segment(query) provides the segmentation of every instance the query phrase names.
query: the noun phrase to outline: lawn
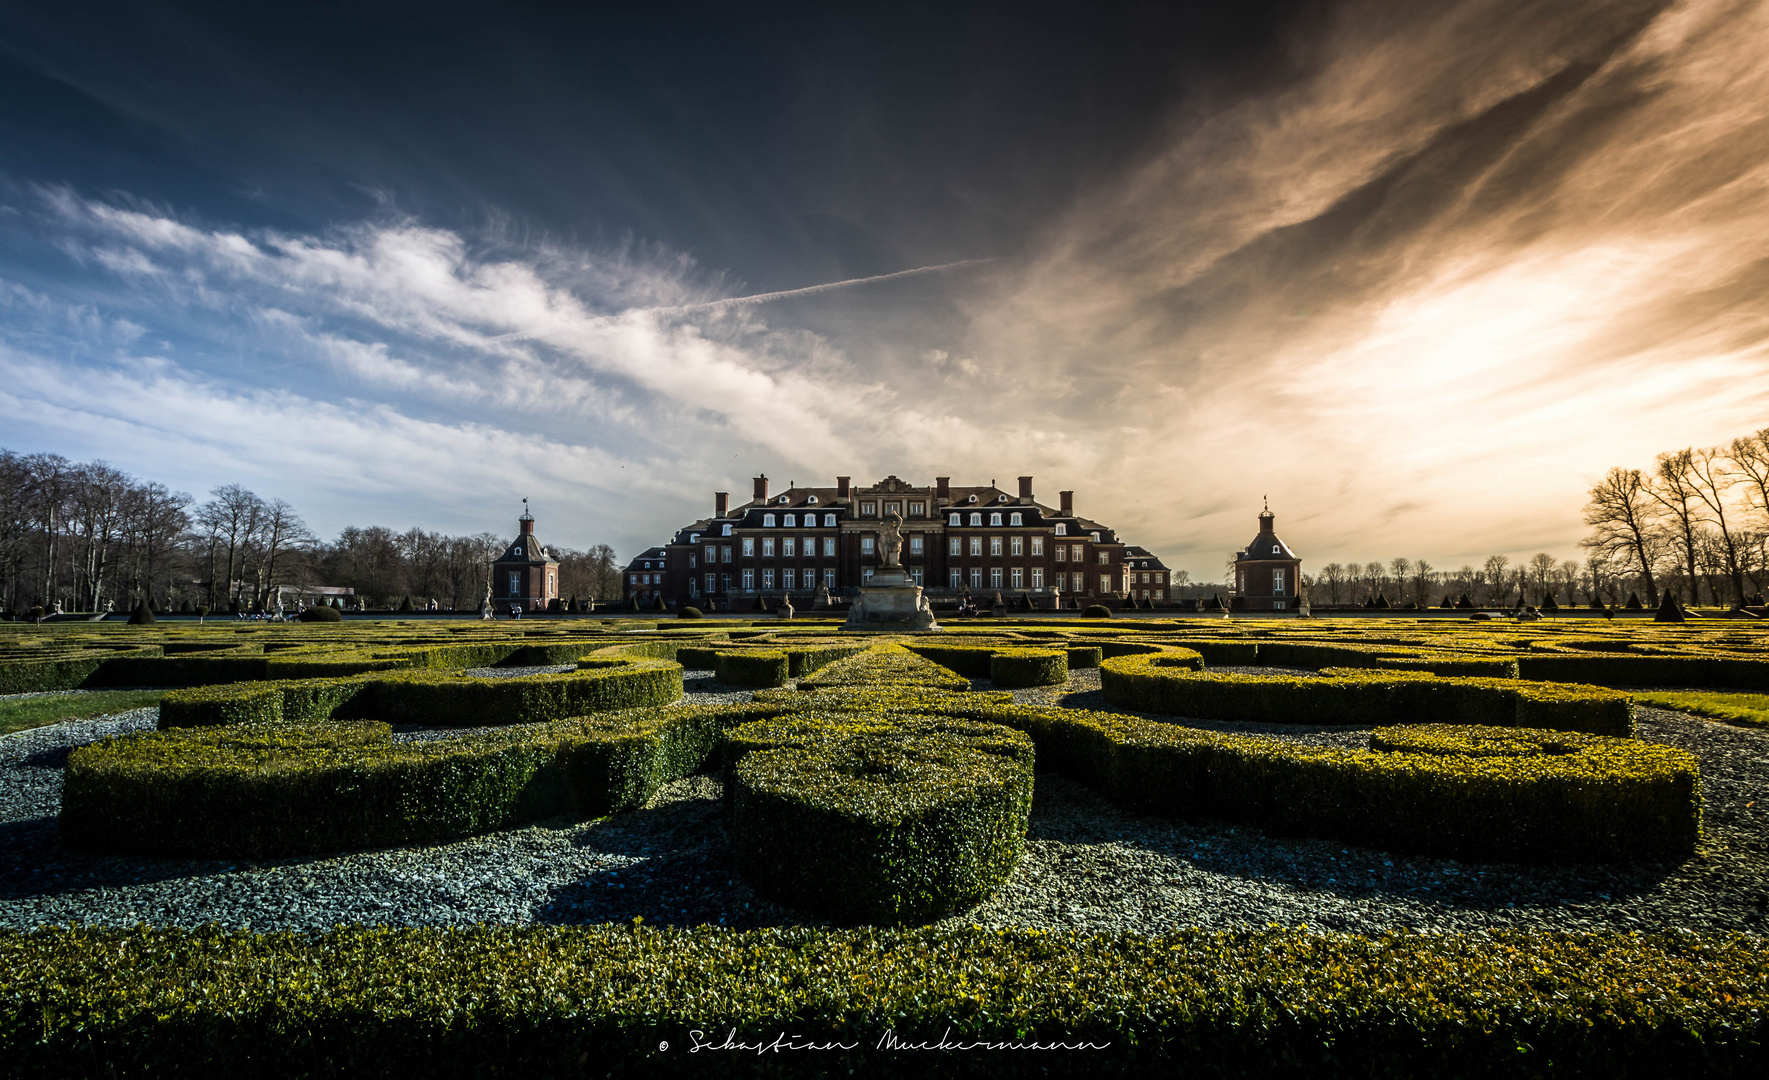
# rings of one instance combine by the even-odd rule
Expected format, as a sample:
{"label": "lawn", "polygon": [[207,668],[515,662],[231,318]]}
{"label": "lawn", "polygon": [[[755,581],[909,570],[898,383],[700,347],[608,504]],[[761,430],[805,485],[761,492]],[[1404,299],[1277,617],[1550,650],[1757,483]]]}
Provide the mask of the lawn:
{"label": "lawn", "polygon": [[1633,695],[1638,703],[1723,721],[1741,726],[1769,727],[1769,695],[1761,694],[1705,692],[1637,692]]}
{"label": "lawn", "polygon": [[164,691],[159,689],[139,691],[109,691],[57,694],[0,701],[0,735],[11,733],[73,719],[82,719],[157,705]]}

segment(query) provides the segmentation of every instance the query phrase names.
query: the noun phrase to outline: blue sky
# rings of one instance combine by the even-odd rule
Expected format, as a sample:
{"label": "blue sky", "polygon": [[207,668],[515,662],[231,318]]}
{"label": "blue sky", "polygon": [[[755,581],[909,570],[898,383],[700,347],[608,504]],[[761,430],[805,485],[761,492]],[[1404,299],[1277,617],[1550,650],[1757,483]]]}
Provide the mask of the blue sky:
{"label": "blue sky", "polygon": [[777,482],[950,474],[963,483],[1028,474],[1201,578],[1215,576],[1269,493],[1284,536],[1312,562],[1411,555],[1447,568],[1497,552],[1575,554],[1585,490],[1611,465],[1646,465],[1656,451],[1721,442],[1769,424],[1769,190],[1769,15],[1763,3],[1491,2],[1344,4],[867,8],[680,6],[559,14],[528,8],[4,5],[0,25],[0,446],[104,461],[198,494],[232,481],[292,502],[322,535],[348,524],[502,532],[526,495],[555,543],[635,551],[765,472]]}

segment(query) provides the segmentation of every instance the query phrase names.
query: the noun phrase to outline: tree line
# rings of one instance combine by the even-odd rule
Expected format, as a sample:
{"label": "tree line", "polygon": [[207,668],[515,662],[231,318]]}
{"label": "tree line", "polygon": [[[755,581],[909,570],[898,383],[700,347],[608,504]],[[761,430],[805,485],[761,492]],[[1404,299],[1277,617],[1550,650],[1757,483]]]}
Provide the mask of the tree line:
{"label": "tree line", "polygon": [[1562,560],[1545,551],[1515,565],[1504,555],[1490,556],[1480,568],[1467,564],[1454,571],[1439,571],[1424,560],[1394,559],[1388,563],[1328,564],[1302,578],[1312,605],[1359,605],[1382,601],[1394,606],[1437,606],[1466,597],[1475,605],[1540,604],[1552,597],[1556,605],[1623,604],[1631,595],[1656,608],[1665,592],[1690,605],[1735,606],[1757,602],[1769,586],[1769,427],[1719,446],[1659,453],[1650,469],[1613,467],[1590,492],[1583,519],[1593,530],[1583,542],[1585,560]]}
{"label": "tree line", "polygon": [[[233,484],[216,487],[205,502],[156,482],[139,480],[103,462],[74,462],[56,454],[20,454],[0,448],[0,609],[16,614],[37,607],[75,611],[127,610],[145,599],[155,610],[270,610],[281,600],[311,595],[318,586],[354,590],[354,603],[373,608],[412,607],[475,611],[485,598],[491,561],[503,552],[506,541],[492,533],[456,537],[414,528],[401,533],[382,526],[344,528],[330,543],[316,538],[292,505]],[[582,551],[555,547],[561,597],[601,603],[621,598],[621,577],[614,550],[604,543]]]}

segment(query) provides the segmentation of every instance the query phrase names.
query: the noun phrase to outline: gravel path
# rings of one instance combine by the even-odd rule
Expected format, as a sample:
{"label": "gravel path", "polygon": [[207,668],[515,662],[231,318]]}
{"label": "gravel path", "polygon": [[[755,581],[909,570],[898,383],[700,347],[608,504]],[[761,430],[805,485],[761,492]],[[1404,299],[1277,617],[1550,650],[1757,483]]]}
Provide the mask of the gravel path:
{"label": "gravel path", "polygon": [[[1642,707],[1642,738],[1690,749],[1703,761],[1706,837],[1701,853],[1680,865],[1540,867],[1407,857],[1316,840],[1276,839],[1221,822],[1167,820],[1124,813],[1079,784],[1040,774],[1025,859],[1005,888],[954,922],[1144,933],[1178,926],[1257,927],[1275,923],[1371,933],[1401,927],[1440,932],[1515,927],[1641,930],[1681,928],[1769,930],[1769,734]],[[325,928],[340,923],[403,925],[620,922],[746,926],[805,923],[803,917],[759,899],[732,871],[718,777],[696,775],[665,787],[646,809],[593,822],[557,820],[446,844],[264,862],[140,859],[67,851],[55,840],[62,765],[69,747],[155,723],[152,708],[97,720],[71,722],[0,738],[0,926],[24,928],[55,922],[250,926],[259,930]],[[1076,672],[1067,687],[1015,692],[1019,699],[1101,708],[1096,672]],[[1187,723],[1245,732],[1269,727],[1282,737],[1355,746],[1365,729]],[[710,672],[689,672],[685,679],[691,701],[745,701],[749,693],[716,683]]]}

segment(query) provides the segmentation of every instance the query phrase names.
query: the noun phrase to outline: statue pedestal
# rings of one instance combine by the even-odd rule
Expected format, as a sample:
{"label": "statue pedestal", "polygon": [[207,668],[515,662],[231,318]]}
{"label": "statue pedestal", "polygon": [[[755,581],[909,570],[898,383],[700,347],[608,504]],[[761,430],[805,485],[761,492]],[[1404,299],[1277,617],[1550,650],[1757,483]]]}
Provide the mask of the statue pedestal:
{"label": "statue pedestal", "polygon": [[903,632],[928,632],[941,630],[928,602],[922,594],[922,587],[914,583],[908,573],[899,568],[884,568],[877,571],[869,582],[859,588],[859,598],[850,609],[842,629]]}

